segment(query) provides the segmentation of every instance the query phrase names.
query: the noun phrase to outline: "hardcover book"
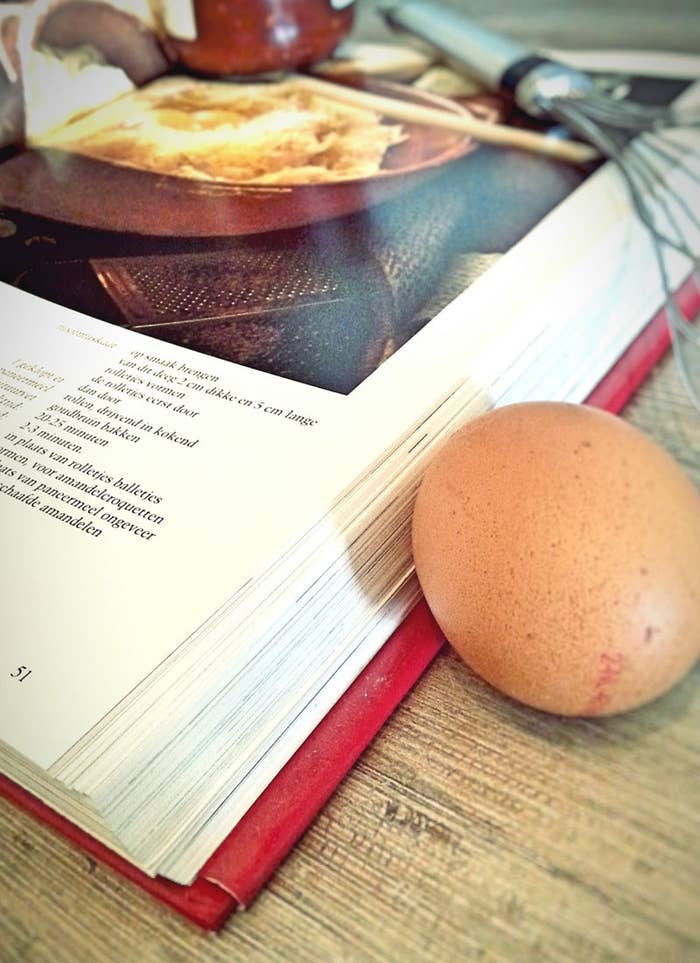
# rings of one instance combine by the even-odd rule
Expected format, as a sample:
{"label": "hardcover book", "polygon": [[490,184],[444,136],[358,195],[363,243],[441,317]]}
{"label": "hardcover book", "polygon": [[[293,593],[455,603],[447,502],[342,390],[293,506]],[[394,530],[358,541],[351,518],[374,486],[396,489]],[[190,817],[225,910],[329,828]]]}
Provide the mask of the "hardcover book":
{"label": "hardcover book", "polygon": [[[12,149],[0,167],[3,238],[0,359],[0,505],[5,549],[0,566],[4,640],[0,685],[0,761],[3,791],[205,926],[217,926],[236,902],[245,905],[442,643],[420,599],[410,554],[411,506],[425,466],[453,430],[491,406],[534,399],[584,401],[598,385],[598,403],[614,408],[664,346],[663,294],[650,243],[614,167],[580,170],[522,153],[479,147],[465,135],[392,120],[299,90],[292,79],[257,86],[169,75],[54,126],[35,127],[28,149]],[[501,122],[508,108],[489,97],[451,100],[418,88],[373,81],[375,92]],[[690,271],[686,258],[672,254],[667,267],[676,288]],[[683,164],[673,164],[665,175],[684,184]],[[695,287],[687,286],[687,308],[697,307]]]}

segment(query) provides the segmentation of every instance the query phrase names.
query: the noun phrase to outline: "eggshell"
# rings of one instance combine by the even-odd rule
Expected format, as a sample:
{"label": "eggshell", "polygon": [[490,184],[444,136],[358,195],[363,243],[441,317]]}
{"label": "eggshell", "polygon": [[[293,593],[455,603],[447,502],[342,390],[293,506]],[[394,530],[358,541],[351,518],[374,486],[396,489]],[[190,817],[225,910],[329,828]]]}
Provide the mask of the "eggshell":
{"label": "eggshell", "polygon": [[528,403],[501,408],[469,423],[449,440],[427,471],[418,493],[413,522],[413,549],[418,576],[429,605],[448,640],[471,668],[498,689],[531,706],[560,714],[591,716],[615,713],[643,704],[667,690],[689,670],[700,653],[700,494],[672,457],[623,419],[589,407],[557,403]]}

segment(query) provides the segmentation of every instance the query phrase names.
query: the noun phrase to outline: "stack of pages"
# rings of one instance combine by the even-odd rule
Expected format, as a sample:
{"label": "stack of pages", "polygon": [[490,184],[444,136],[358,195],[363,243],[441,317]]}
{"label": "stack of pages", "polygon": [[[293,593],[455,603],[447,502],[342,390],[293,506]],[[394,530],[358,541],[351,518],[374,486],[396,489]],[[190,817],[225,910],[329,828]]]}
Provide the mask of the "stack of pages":
{"label": "stack of pages", "polygon": [[[494,406],[534,399],[582,401],[660,307],[664,297],[650,240],[635,217],[618,171],[606,164],[487,270],[346,393],[144,334],[138,325],[107,323],[4,283],[0,289],[0,509],[4,549],[0,565],[4,667],[0,677],[0,767],[8,776],[147,873],[187,884],[420,598],[409,551],[412,504],[424,469],[446,438],[466,420]],[[667,255],[673,285],[686,277],[690,266],[682,255]],[[678,167],[669,173],[679,194],[693,189],[691,175]]]}

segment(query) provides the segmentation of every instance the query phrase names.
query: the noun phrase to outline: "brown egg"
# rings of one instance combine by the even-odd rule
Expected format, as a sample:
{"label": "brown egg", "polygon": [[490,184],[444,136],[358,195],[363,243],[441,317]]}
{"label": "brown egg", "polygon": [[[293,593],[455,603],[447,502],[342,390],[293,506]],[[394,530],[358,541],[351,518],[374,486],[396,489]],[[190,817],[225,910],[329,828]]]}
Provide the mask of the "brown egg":
{"label": "brown egg", "polygon": [[589,407],[554,403],[529,403],[504,407],[472,421],[452,437],[428,469],[418,494],[413,523],[413,549],[418,576],[427,600],[446,637],[470,667],[499,690],[536,708],[567,715],[602,716],[639,706],[664,692],[687,672],[700,653],[700,494],[670,455],[622,419]]}

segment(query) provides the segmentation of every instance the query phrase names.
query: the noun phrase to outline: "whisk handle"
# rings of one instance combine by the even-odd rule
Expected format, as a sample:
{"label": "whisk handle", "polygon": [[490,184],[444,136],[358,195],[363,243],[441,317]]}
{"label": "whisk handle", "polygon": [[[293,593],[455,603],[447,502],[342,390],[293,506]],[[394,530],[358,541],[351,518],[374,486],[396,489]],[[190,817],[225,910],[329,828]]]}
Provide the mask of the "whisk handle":
{"label": "whisk handle", "polygon": [[519,43],[486,28],[456,11],[440,4],[421,0],[384,0],[379,7],[388,22],[393,26],[406,31],[425,40],[446,56],[463,66],[468,65],[470,74],[494,91],[500,88],[502,75],[515,63],[527,58],[530,52]]}
{"label": "whisk handle", "polygon": [[579,71],[539,56],[518,42],[485,27],[457,11],[430,0],[381,0],[379,8],[390,25],[408,32],[426,41],[441,52],[451,64],[467,72],[493,91],[506,90],[513,93],[518,104],[527,112],[536,117],[546,112],[549,99],[556,96],[578,96],[588,92],[592,85],[590,79]]}

